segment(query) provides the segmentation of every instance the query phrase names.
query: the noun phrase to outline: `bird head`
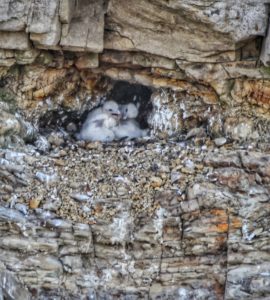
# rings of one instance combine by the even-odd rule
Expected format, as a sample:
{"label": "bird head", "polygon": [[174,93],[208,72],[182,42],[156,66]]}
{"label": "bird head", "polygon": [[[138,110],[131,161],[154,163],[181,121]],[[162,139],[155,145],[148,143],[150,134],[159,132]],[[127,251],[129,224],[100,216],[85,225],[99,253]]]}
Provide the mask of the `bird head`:
{"label": "bird head", "polygon": [[111,101],[106,101],[103,105],[103,111],[110,115],[116,119],[120,119],[121,115],[120,108],[119,110],[119,105],[114,101],[109,100]]}
{"label": "bird head", "polygon": [[138,110],[137,106],[133,103],[127,103],[129,104],[122,105],[121,108],[121,113],[122,119],[126,120],[127,119],[136,118],[138,115]]}

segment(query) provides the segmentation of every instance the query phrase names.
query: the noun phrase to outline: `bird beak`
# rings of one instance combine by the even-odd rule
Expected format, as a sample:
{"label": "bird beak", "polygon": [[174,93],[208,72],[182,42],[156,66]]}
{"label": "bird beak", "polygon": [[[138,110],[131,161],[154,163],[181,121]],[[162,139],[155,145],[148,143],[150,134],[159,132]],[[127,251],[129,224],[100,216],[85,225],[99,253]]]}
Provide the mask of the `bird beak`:
{"label": "bird beak", "polygon": [[118,112],[114,112],[112,115],[117,119],[120,120],[121,116],[121,112],[120,111],[116,111]]}

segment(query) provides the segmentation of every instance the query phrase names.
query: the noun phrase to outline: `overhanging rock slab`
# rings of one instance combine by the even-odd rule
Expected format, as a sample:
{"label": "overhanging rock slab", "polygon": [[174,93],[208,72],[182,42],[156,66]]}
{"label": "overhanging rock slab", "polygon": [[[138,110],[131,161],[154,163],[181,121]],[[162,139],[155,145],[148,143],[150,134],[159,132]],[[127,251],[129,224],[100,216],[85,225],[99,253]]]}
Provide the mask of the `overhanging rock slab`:
{"label": "overhanging rock slab", "polygon": [[1,49],[24,50],[30,49],[31,47],[29,40],[28,34],[24,32],[1,32],[0,30],[0,47]]}
{"label": "overhanging rock slab", "polygon": [[79,1],[74,14],[71,24],[64,24],[62,28],[62,35],[61,39],[60,44],[64,49],[69,50],[75,50],[80,51],[84,50],[94,52],[101,52],[103,49],[103,40],[104,22],[103,5],[102,1],[87,1]]}

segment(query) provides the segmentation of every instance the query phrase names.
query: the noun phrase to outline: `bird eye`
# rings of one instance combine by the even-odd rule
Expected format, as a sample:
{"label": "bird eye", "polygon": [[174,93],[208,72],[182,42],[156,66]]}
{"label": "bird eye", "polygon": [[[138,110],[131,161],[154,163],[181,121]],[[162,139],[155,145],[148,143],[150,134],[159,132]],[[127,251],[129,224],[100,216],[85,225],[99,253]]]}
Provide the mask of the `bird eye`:
{"label": "bird eye", "polygon": [[127,112],[128,111],[127,107],[125,111]]}
{"label": "bird eye", "polygon": [[109,109],[109,111],[112,111],[112,109]]}

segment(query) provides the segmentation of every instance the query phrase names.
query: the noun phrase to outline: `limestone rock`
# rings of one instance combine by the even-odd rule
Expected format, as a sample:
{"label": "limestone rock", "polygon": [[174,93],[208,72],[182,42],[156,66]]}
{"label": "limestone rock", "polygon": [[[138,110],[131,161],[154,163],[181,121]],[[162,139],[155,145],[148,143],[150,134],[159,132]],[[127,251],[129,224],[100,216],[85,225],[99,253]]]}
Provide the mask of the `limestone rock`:
{"label": "limestone rock", "polygon": [[[235,81],[235,84],[232,91],[231,90],[231,94],[234,100],[239,103],[243,103],[243,102],[247,101],[252,104],[254,104],[260,107],[260,108],[264,108],[267,112],[270,106],[269,96],[270,92],[270,86],[268,81],[260,80],[254,81],[256,80],[247,80],[239,79]],[[265,71],[263,73],[267,71],[265,69]]]}
{"label": "limestone rock", "polygon": [[27,30],[28,32],[41,34],[45,33],[49,33],[51,30],[51,26],[53,21],[57,15],[57,10],[59,6],[59,0],[54,1],[42,0],[33,0],[31,6],[28,19],[28,23]]}
{"label": "limestone rock", "polygon": [[267,35],[264,39],[262,46],[261,55],[260,54],[260,59],[266,67],[270,65],[270,39],[269,24],[268,26]]}
{"label": "limestone rock", "polygon": [[10,135],[15,134],[19,134],[21,129],[20,123],[19,122],[17,118],[13,115],[4,111],[1,111],[0,114],[0,136],[9,134]]}
{"label": "limestone rock", "polygon": [[[153,108],[148,117],[148,123],[153,133],[163,132],[169,135],[172,135],[178,133],[182,133],[185,131],[191,131],[190,136],[188,133],[187,138],[197,135],[201,137],[205,136],[205,131],[202,127],[196,134],[191,133],[197,128],[204,122],[206,124],[212,122],[210,118],[215,118],[216,112],[215,105],[207,104],[213,101],[206,96],[202,99],[193,95],[188,96],[191,101],[186,101],[187,97],[185,93],[177,92],[170,94],[163,91],[152,93],[151,101]],[[196,91],[193,92],[196,96]],[[210,107],[212,108],[205,108]]]}
{"label": "limestone rock", "polygon": [[16,59],[14,58],[0,58],[0,66],[3,67],[8,67],[8,68],[12,66],[16,63]]}
{"label": "limestone rock", "polygon": [[31,1],[26,0],[20,1],[3,0],[5,1],[1,1],[0,6],[0,12],[1,10],[0,19],[0,31],[22,31],[24,30],[27,23],[27,16]]}
{"label": "limestone rock", "polygon": [[239,118],[239,119],[228,117],[230,118],[227,118],[224,124],[224,131],[226,135],[234,140],[245,140],[251,136],[253,129],[254,126],[252,120],[250,120],[246,118]]}
{"label": "limestone rock", "polygon": [[129,64],[133,66],[154,67],[160,67],[160,68],[173,70],[175,67],[175,61],[161,56],[152,55],[145,53],[136,52],[112,51],[107,50],[103,52],[100,56],[100,58],[101,62],[110,64],[123,65],[127,65]]}
{"label": "limestone rock", "polygon": [[60,4],[59,15],[61,23],[68,24],[70,23],[73,16],[73,14],[75,9],[76,1],[74,0],[60,0]]}
{"label": "limestone rock", "polygon": [[[31,295],[11,273],[4,271],[2,273],[0,269],[0,297],[1,296],[6,297],[10,299],[26,300],[30,300],[31,299]],[[2,292],[3,294],[2,296],[1,294]]]}
{"label": "limestone rock", "polygon": [[32,33],[30,34],[30,38],[35,44],[38,48],[53,49],[60,49],[57,46],[60,40],[61,34],[61,25],[58,19],[58,15],[55,15],[52,21],[51,22],[50,31],[47,33]]}
{"label": "limestone rock", "polygon": [[[269,26],[267,7],[268,0],[251,1],[215,0],[150,1],[38,0],[3,0],[0,7],[0,147],[0,176],[0,298],[15,299],[39,298],[44,299],[194,299],[261,299],[269,296],[270,226],[269,184],[270,180],[269,130],[270,122],[270,74],[268,66],[268,44],[269,36],[265,37],[261,59],[266,66],[259,66],[261,41]],[[144,126],[149,125],[152,136],[146,139],[105,144],[78,142],[74,137],[88,111],[110,97],[115,96],[119,102],[141,100],[140,120]],[[130,94],[135,84],[141,94]],[[127,85],[121,96],[120,85]]]}
{"label": "limestone rock", "polygon": [[[138,1],[132,6],[128,5],[125,1],[113,0],[109,2],[108,15],[106,22],[105,48],[119,50],[140,50],[146,52],[171,58],[176,58],[189,61],[214,62],[228,61],[235,60],[236,56],[236,43],[246,41],[255,35],[264,35],[267,24],[267,13],[266,6],[262,3],[258,3],[254,6],[250,1],[246,0],[238,4],[228,5],[224,2],[216,1],[207,3],[200,1],[200,5],[195,5],[189,1],[164,3],[161,1],[149,2],[142,0]],[[200,26],[195,25],[198,18],[200,21]],[[151,19],[143,17],[147,15],[152,15]],[[193,32],[192,40],[190,40],[190,32]],[[186,41],[180,44],[179,41]]]}
{"label": "limestone rock", "polygon": [[75,62],[75,65],[79,70],[93,68],[97,68],[99,64],[99,59],[97,54],[93,53],[87,53],[89,54],[85,54],[79,57],[78,58]]}
{"label": "limestone rock", "polygon": [[32,50],[22,51],[16,51],[15,54],[16,63],[21,65],[30,64],[34,62],[37,57],[40,53],[40,51],[35,49],[30,49]]}
{"label": "limestone rock", "polygon": [[235,78],[240,78],[244,76],[248,76],[250,78],[257,78],[255,79],[267,78],[268,76],[267,72],[263,72],[263,69],[256,67],[256,61],[250,60],[252,61],[241,61],[221,63],[217,64],[209,63],[193,63],[181,61],[177,60],[177,64],[180,69],[184,71],[187,77],[197,80],[201,80],[208,83],[217,82],[223,81]]}
{"label": "limestone rock", "polygon": [[0,48],[3,49],[7,49],[26,50],[30,48],[31,48],[28,35],[24,32],[23,31],[19,32],[1,32],[0,30]]}
{"label": "limestone rock", "polygon": [[67,23],[62,26],[62,32],[60,44],[64,49],[76,51],[82,51],[101,52],[103,49],[103,42],[104,20],[104,16],[103,12],[102,1],[94,1],[79,1],[74,12],[74,16],[69,26]]}
{"label": "limestone rock", "polygon": [[[24,153],[5,151],[1,154],[0,167],[1,198],[4,192],[12,194],[16,188],[17,199],[13,198],[12,203],[21,204],[10,208],[0,207],[0,230],[3,234],[0,245],[0,269],[18,276],[29,289],[39,288],[39,296],[63,295],[67,298],[74,298],[79,292],[81,296],[95,295],[103,297],[114,294],[121,297],[184,298],[223,299],[225,290],[227,299],[243,298],[250,293],[255,300],[268,291],[269,234],[269,205],[268,186],[270,157],[261,149],[257,151],[240,150],[236,147],[228,150],[224,147],[204,149],[192,145],[190,141],[188,146],[170,139],[170,143],[157,141],[143,144],[124,143],[107,145],[95,144],[87,149],[79,146],[73,151],[74,144],[65,146],[59,153],[54,149],[47,155],[38,155],[31,148]],[[43,192],[47,199],[58,199],[60,206],[52,211],[41,205],[33,211],[22,212],[17,211],[27,198]],[[18,177],[18,173],[23,174],[26,170],[30,183],[18,189],[18,184],[11,182],[8,186],[1,181]],[[44,169],[58,172],[58,177],[47,186],[46,180],[37,181],[35,175],[39,169],[39,179],[47,179]],[[92,194],[88,202],[74,201],[71,197],[75,190],[81,196]],[[65,162],[65,167],[54,164],[58,153]],[[183,167],[193,169],[192,173],[183,173]],[[128,192],[118,194],[119,188],[125,188]],[[3,178],[8,170],[9,176]]]}

